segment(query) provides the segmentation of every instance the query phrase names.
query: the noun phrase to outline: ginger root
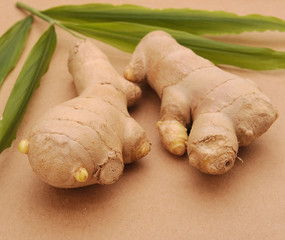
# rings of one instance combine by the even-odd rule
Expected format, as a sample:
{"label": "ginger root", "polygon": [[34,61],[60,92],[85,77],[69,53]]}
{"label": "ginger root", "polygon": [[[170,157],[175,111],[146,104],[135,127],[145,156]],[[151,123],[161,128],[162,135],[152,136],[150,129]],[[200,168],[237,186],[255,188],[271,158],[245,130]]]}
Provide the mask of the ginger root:
{"label": "ginger root", "polygon": [[[187,149],[190,164],[206,173],[213,174],[222,174],[231,169],[237,157],[238,147],[250,144],[258,137],[266,131],[276,119],[278,115],[276,110],[272,105],[269,99],[258,88],[255,83],[222,70],[207,60],[197,55],[189,49],[180,45],[167,33],[160,31],[154,31],[144,37],[134,51],[131,61],[126,68],[124,74],[125,78],[133,82],[142,82],[145,78],[161,99],[161,120],[157,123],[162,143],[168,151],[176,155],[183,155]],[[187,135],[187,129],[192,125],[189,137]]]}
{"label": "ginger root", "polygon": [[79,41],[71,50],[68,62],[69,71],[72,75],[79,96],[55,107],[47,112],[33,129],[28,139],[21,142],[18,149],[27,154],[31,165],[35,173],[44,181],[56,187],[71,188],[95,184],[110,184],[116,181],[123,172],[124,164],[130,163],[147,155],[150,150],[150,145],[145,132],[137,122],[129,115],[127,107],[133,104],[142,95],[139,87],[120,76],[111,65],[107,57],[96,47],[88,41]]}

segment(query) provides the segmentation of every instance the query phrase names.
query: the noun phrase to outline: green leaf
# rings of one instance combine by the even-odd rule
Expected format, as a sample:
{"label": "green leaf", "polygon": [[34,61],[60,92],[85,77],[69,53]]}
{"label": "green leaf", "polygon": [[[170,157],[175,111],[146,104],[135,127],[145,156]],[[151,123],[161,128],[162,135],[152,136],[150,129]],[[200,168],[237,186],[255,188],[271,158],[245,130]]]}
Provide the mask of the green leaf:
{"label": "green leaf", "polygon": [[152,9],[140,6],[127,4],[123,5],[99,4],[87,4],[83,5],[67,5],[55,7],[41,12],[50,17],[65,22],[76,23],[85,23],[114,22],[118,21],[143,24],[162,27],[192,33],[198,35],[214,35],[240,33],[246,31],[259,31],[272,30],[285,31],[285,21],[275,17],[256,15],[252,15],[240,16],[236,14],[222,11],[195,10],[186,8],[182,9],[169,8],[167,9]]}
{"label": "green leaf", "polygon": [[51,58],[55,49],[56,43],[56,36],[53,24],[40,38],[34,46],[25,62],[19,77],[18,77],[5,107],[2,120],[0,122],[0,153],[6,148],[10,147],[12,142],[16,137],[16,133],[33,92],[39,85],[40,80],[43,75],[47,72]]}
{"label": "green leaf", "polygon": [[118,48],[124,51],[131,52],[133,51],[140,40],[143,37],[148,33],[155,30],[163,30],[169,33],[181,44],[191,49],[196,53],[201,56],[208,59],[216,64],[222,64],[231,65],[243,68],[258,70],[270,70],[274,69],[285,68],[285,52],[279,52],[266,48],[252,47],[226,43],[205,38],[188,33],[164,28],[145,25],[122,22],[113,22],[109,23],[91,23],[89,24],[85,23],[77,24],[65,23],[65,26],[86,36],[94,38]]}
{"label": "green leaf", "polygon": [[[217,33],[237,31],[238,28],[241,31],[253,29],[245,26],[254,26],[254,30],[258,30],[262,31],[267,29],[284,31],[284,21],[273,17],[268,17],[253,15],[249,15],[244,17],[240,17],[234,14],[223,12],[211,12],[199,10],[181,9],[166,9],[162,10],[154,9],[153,10],[135,5],[122,5],[116,6],[108,4],[97,4],[61,6],[41,12],[22,3],[17,3],[18,7],[25,9],[46,20],[46,13],[50,19],[56,18],[62,21],[59,25],[85,35],[99,40],[125,51],[132,52],[142,37],[151,31],[158,30],[163,30],[170,33],[181,44],[195,51],[197,54],[209,59],[216,64],[224,64],[256,70],[270,70],[274,69],[285,68],[285,53],[272,50],[268,48],[259,48],[226,43],[215,41],[185,32],[192,27],[187,25],[187,16],[195,16],[197,21],[201,23],[200,27],[209,33],[211,22],[206,24],[200,19],[222,22],[219,24],[212,26]],[[155,17],[159,23],[164,22],[168,24],[175,23],[177,18],[177,24],[174,29],[157,26],[147,25],[146,19],[152,19],[149,24],[156,24]],[[145,24],[126,22],[130,19],[142,20]],[[185,31],[180,31],[179,24]],[[119,18],[121,22],[113,22]],[[242,24],[243,18],[247,25]],[[189,25],[195,25],[194,23]]]}
{"label": "green leaf", "polygon": [[21,54],[25,44],[28,33],[32,24],[33,20],[32,16],[29,16],[24,19],[15,23],[11,28],[10,27],[6,33],[4,33],[0,39],[0,88],[3,83],[5,79],[9,72],[13,69],[17,62]]}

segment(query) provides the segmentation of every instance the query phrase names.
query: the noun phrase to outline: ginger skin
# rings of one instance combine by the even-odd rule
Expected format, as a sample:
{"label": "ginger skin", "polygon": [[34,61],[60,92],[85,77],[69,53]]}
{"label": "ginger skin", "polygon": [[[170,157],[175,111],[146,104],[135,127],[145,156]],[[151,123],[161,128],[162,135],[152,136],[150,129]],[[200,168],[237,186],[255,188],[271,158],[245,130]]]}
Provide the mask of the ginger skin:
{"label": "ginger skin", "polygon": [[[190,164],[194,166],[203,172],[211,174],[222,174],[231,169],[237,156],[238,147],[248,145],[267,130],[276,119],[278,115],[276,110],[272,105],[269,99],[258,88],[255,83],[224,71],[217,67],[209,61],[197,55],[189,49],[180,45],[167,33],[160,31],[154,31],[144,37],[134,51],[131,61],[126,68],[124,74],[125,78],[132,82],[143,82],[145,78],[161,99],[161,119],[157,124],[162,143],[167,150],[176,155],[183,155],[187,149]],[[189,138],[187,134],[187,126],[189,129],[192,122]]]}
{"label": "ginger skin", "polygon": [[[123,172],[124,164],[130,163],[147,155],[150,150],[150,145],[147,139],[145,132],[134,119],[130,117],[127,107],[133,104],[142,95],[139,87],[132,83],[127,81],[116,72],[105,55],[96,47],[88,41],[79,41],[71,50],[68,62],[69,70],[73,78],[79,96],[57,106],[46,113],[32,131],[28,139],[21,143],[19,148],[28,154],[29,161],[35,173],[44,181],[56,187],[67,188],[72,188],[95,184],[110,184],[116,181]],[[28,141],[28,151],[26,146]]]}

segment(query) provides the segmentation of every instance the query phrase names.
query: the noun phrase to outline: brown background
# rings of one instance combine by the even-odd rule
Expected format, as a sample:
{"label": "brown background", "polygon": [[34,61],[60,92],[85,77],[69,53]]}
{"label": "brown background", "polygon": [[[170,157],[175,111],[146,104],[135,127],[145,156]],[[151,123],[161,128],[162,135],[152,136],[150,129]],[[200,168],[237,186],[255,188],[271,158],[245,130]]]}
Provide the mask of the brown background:
{"label": "brown background", "polygon": [[[188,165],[187,157],[178,158],[167,153],[160,144],[155,124],[159,117],[159,109],[160,101],[150,88],[145,87],[142,101],[129,111],[145,129],[152,144],[152,151],[147,157],[125,168],[124,174],[115,184],[107,186],[96,185],[79,189],[68,190],[54,188],[40,181],[33,172],[25,155],[18,153],[17,148],[18,141],[27,135],[37,120],[47,109],[76,95],[71,77],[68,72],[66,63],[69,49],[76,39],[57,27],[58,44],[48,73],[42,78],[41,85],[34,94],[12,148],[5,150],[0,156],[0,239],[119,239],[193,239],[197,240],[212,239],[235,239],[278,240],[285,239],[285,150],[284,146],[285,118],[285,70],[267,71],[258,72],[228,68],[224,68],[241,76],[250,78],[257,82],[262,90],[270,97],[279,110],[280,116],[270,130],[249,147],[240,149],[238,156],[245,162],[237,161],[234,167],[229,173],[222,176],[209,176],[199,172]],[[240,0],[236,1],[218,0],[169,0],[149,1],[112,0],[100,2],[118,3],[133,3],[153,7],[188,7],[197,9],[224,10],[244,14],[257,13],[279,17],[285,20],[285,1],[277,0]],[[227,36],[216,38],[226,41],[257,46],[265,46],[285,51],[285,33],[267,32],[263,33],[245,33],[238,36]],[[0,113],[2,113],[7,99],[24,61],[33,45],[48,25],[41,20],[35,19],[25,50],[17,66],[9,76],[0,91]],[[16,1],[0,0],[0,31],[1,35],[15,22],[26,15],[15,7]],[[121,73],[130,59],[130,55],[93,40],[110,58],[117,70]],[[33,0],[25,0],[26,4],[41,9],[63,4],[78,4],[80,1],[54,0],[45,1]],[[95,2],[86,0],[79,3]]]}

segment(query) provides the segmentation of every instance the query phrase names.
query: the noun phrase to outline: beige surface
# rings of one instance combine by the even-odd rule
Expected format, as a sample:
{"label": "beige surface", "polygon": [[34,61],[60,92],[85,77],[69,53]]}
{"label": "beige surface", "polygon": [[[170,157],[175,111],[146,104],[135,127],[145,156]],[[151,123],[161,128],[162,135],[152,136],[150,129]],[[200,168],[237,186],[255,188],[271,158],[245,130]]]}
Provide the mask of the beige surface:
{"label": "beige surface", "polygon": [[[36,90],[12,148],[5,150],[0,156],[0,239],[127,239],[194,239],[198,240],[211,239],[259,239],[281,240],[285,238],[285,150],[284,146],[285,138],[285,70],[258,72],[233,69],[228,70],[241,76],[250,78],[257,82],[262,90],[270,97],[279,110],[280,117],[270,130],[249,147],[240,149],[239,155],[245,163],[237,161],[234,167],[228,174],[221,176],[207,176],[189,166],[186,157],[178,158],[167,153],[160,144],[155,124],[159,117],[159,99],[149,87],[144,88],[143,98],[136,107],[130,109],[131,113],[146,130],[152,145],[152,151],[147,157],[126,167],[124,174],[115,185],[105,186],[96,185],[79,189],[68,190],[53,188],[40,181],[32,171],[26,156],[21,154],[16,150],[19,140],[27,135],[38,118],[49,108],[74,96],[75,92],[71,77],[68,72],[66,62],[69,48],[76,39],[58,28],[58,44],[48,73],[43,77],[40,88]],[[100,2],[121,3],[134,3],[155,7],[188,7],[200,9],[223,10],[244,14],[257,13],[276,16],[285,20],[285,1],[277,0],[241,0],[237,1],[215,0],[175,0],[143,1],[112,0]],[[227,41],[260,46],[266,46],[285,51],[285,33],[267,32],[265,33],[246,33],[239,36],[218,37]],[[14,82],[32,46],[48,25],[40,20],[36,19],[29,37],[26,49],[19,63],[0,90],[0,112],[1,114]],[[16,21],[26,16],[14,6],[16,1],[0,0],[0,35]],[[124,67],[130,59],[130,55],[98,42],[94,41],[108,55],[118,71],[122,73]],[[54,0],[46,1],[26,0],[25,3],[41,9],[63,4],[74,4],[80,1]]]}

